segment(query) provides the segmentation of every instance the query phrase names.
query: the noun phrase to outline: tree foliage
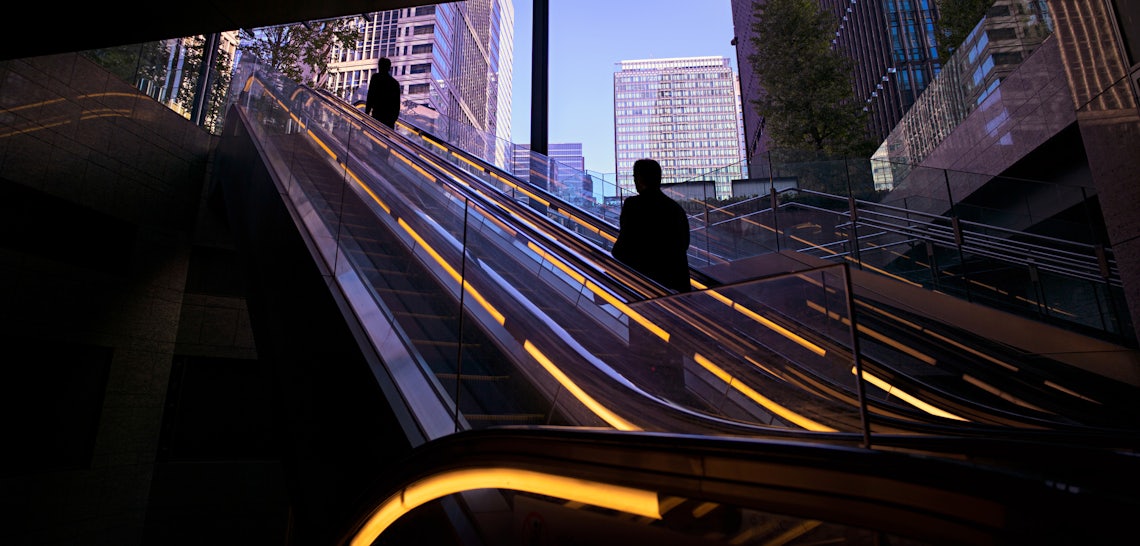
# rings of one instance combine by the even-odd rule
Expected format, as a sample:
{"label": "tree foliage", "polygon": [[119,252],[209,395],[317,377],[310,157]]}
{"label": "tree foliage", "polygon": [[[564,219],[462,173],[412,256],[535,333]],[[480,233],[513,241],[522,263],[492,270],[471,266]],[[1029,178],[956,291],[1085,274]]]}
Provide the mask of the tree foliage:
{"label": "tree foliage", "polygon": [[939,61],[945,63],[982,19],[988,8],[993,5],[994,0],[940,0],[938,4],[939,17],[935,23],[935,32],[937,37]]}
{"label": "tree foliage", "polygon": [[328,77],[328,66],[335,51],[339,49],[353,49],[357,44],[360,34],[355,17],[281,25],[252,30],[243,30],[241,52],[252,54],[278,72],[295,81],[323,87]]}
{"label": "tree foliage", "polygon": [[103,67],[125,81],[140,85],[144,82],[161,87],[167,79],[166,63],[169,53],[164,42],[159,41],[111,47],[107,48],[85,51],[84,54]]}
{"label": "tree foliage", "polygon": [[853,67],[849,59],[832,48],[831,40],[837,27],[834,18],[814,0],[768,0],[755,3],[752,27],[755,52],[750,58],[765,94],[753,103],[763,120],[769,138],[775,147],[840,155],[867,153],[866,125],[861,104],[853,99]]}
{"label": "tree foliage", "polygon": [[[229,53],[221,48],[214,52],[215,56],[205,88],[206,94],[204,125],[213,132],[218,131],[223,120],[223,109],[228,98],[228,91],[232,77],[231,70],[233,63]],[[199,87],[198,83],[202,65],[205,60],[205,49],[208,42],[205,36],[200,35],[182,40],[184,59],[183,77],[174,101],[187,112],[192,112]]]}

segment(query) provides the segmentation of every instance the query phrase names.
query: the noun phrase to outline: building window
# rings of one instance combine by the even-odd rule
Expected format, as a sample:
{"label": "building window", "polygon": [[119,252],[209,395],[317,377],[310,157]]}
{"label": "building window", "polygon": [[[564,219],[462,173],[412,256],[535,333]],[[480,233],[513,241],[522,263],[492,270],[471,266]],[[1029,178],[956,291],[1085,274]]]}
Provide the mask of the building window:
{"label": "building window", "polygon": [[418,16],[427,15],[431,15],[435,14],[436,10],[434,5],[430,6],[417,7],[415,11],[415,15]]}
{"label": "building window", "polygon": [[411,64],[410,71],[411,74],[419,74],[430,73],[431,69],[431,63],[425,63],[412,65]]}
{"label": "building window", "polygon": [[428,25],[421,25],[414,27],[414,35],[423,35],[434,34],[434,24],[430,24]]}
{"label": "building window", "polygon": [[430,43],[423,44],[413,45],[411,51],[412,54],[417,54],[432,53],[434,44]]}
{"label": "building window", "polygon": [[407,90],[408,94],[421,94],[428,93],[430,88],[430,84],[424,83],[418,84],[412,84],[408,86]]}

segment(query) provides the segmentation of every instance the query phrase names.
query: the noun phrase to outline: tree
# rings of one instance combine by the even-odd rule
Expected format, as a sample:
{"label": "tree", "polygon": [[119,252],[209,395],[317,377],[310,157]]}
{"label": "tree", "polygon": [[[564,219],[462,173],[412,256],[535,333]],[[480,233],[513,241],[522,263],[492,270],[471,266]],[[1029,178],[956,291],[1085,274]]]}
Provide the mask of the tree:
{"label": "tree", "polygon": [[169,75],[167,69],[169,52],[165,42],[157,41],[91,50],[84,52],[86,56],[123,80],[154,96],[158,96],[156,90],[166,85]]}
{"label": "tree", "polygon": [[[204,126],[217,133],[223,120],[223,110],[228,99],[228,92],[232,76],[231,71],[233,64],[228,52],[220,48],[213,52],[215,56],[204,91],[206,95]],[[199,87],[198,82],[208,40],[203,34],[182,40],[182,45],[184,58],[183,73],[175,101],[185,112],[192,112]]]}
{"label": "tree", "polygon": [[862,105],[853,99],[852,61],[830,46],[836,27],[835,19],[814,0],[768,0],[755,3],[752,27],[755,52],[750,58],[765,94],[753,103],[763,120],[769,139],[777,148],[840,155],[867,154],[869,149]]}
{"label": "tree", "polygon": [[935,31],[938,43],[938,53],[940,62],[945,63],[977,25],[985,15],[987,10],[994,4],[994,0],[939,0],[938,5],[939,16],[935,24]]}
{"label": "tree", "polygon": [[360,36],[355,17],[281,25],[251,30],[243,30],[241,52],[252,54],[276,71],[293,80],[323,87],[328,77],[328,66],[335,50],[348,50],[356,47]]}

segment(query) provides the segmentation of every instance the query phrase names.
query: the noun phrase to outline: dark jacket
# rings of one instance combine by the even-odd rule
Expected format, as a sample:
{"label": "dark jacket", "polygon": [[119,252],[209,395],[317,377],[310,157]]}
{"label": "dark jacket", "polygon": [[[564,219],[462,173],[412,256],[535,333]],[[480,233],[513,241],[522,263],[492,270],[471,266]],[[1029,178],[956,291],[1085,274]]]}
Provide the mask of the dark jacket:
{"label": "dark jacket", "polygon": [[398,81],[388,73],[377,72],[371,76],[368,87],[365,112],[386,125],[394,128],[399,115],[401,91]]}
{"label": "dark jacket", "polygon": [[690,234],[687,215],[681,206],[659,190],[649,190],[638,195],[627,198],[623,205],[619,219],[620,231],[612,250],[613,257],[666,287],[679,292],[691,291],[687,258],[687,252],[690,242]]}

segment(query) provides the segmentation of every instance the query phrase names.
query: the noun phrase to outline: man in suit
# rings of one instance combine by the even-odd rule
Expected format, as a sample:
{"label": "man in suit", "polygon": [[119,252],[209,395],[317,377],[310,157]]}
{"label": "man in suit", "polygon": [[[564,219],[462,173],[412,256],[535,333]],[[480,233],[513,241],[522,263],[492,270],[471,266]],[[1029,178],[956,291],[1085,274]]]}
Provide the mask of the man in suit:
{"label": "man in suit", "polygon": [[626,198],[619,217],[619,234],[611,252],[613,257],[666,287],[678,292],[689,292],[691,288],[687,258],[687,251],[690,244],[690,231],[687,215],[681,206],[661,191],[662,168],[657,161],[650,159],[640,159],[633,164],[633,178],[638,195]]}
{"label": "man in suit", "polygon": [[390,74],[391,68],[391,60],[385,57],[378,60],[378,71],[370,77],[366,101],[365,112],[389,127],[394,128],[399,115],[400,108],[401,88],[397,80]]}

